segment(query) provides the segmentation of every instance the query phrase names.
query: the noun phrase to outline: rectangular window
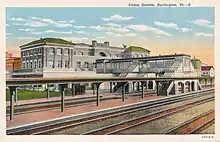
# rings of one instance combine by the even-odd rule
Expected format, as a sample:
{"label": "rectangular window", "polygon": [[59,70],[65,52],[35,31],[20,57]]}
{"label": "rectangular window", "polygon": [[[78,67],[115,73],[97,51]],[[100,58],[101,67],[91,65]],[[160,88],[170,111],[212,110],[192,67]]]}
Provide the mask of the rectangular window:
{"label": "rectangular window", "polygon": [[85,68],[88,68],[89,63],[87,62],[85,62]]}
{"label": "rectangular window", "polygon": [[65,52],[64,54],[69,55],[69,48],[68,50],[66,47]]}
{"label": "rectangular window", "polygon": [[69,61],[65,61],[65,68],[69,68]]}
{"label": "rectangular window", "polygon": [[37,61],[35,59],[34,64],[34,68],[37,68]]}
{"label": "rectangular window", "polygon": [[41,68],[41,60],[38,60],[38,68]]}
{"label": "rectangular window", "polygon": [[49,68],[54,68],[54,64],[53,60],[51,60],[48,62]]}
{"label": "rectangular window", "polygon": [[25,63],[27,64],[27,67],[25,68],[29,69],[29,62]]}
{"label": "rectangular window", "polygon": [[41,53],[41,48],[38,48],[38,53]]}
{"label": "rectangular window", "polygon": [[62,61],[58,61],[58,66],[56,67],[61,68],[62,68]]}
{"label": "rectangular window", "polygon": [[25,62],[23,62],[23,69],[25,69]]}
{"label": "rectangular window", "polygon": [[58,48],[57,51],[57,55],[61,55],[63,53],[61,51],[63,50],[60,48]]}
{"label": "rectangular window", "polygon": [[82,51],[81,53],[82,57],[84,53]]}
{"label": "rectangular window", "polygon": [[76,55],[76,51],[74,51],[74,55]]}
{"label": "rectangular window", "polygon": [[81,66],[81,62],[79,60],[77,63],[77,68],[80,68]]}
{"label": "rectangular window", "polygon": [[32,69],[33,65],[32,61],[30,61],[30,69]]}
{"label": "rectangular window", "polygon": [[54,54],[54,50],[55,52],[54,48],[49,48],[49,52],[47,53],[52,54]]}

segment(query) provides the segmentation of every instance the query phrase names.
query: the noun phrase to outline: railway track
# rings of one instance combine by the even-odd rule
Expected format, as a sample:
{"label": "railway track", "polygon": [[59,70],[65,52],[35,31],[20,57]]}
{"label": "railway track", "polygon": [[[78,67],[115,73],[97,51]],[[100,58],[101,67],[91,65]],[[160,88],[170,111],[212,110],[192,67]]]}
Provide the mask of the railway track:
{"label": "railway track", "polygon": [[129,120],[128,120],[111,125],[100,128],[90,131],[81,134],[84,135],[101,135],[118,134],[122,134],[123,132],[124,131],[132,128],[137,127],[140,125],[145,124],[149,122],[157,120],[167,116],[172,115],[176,113],[190,108],[207,102],[215,100],[214,99],[214,97],[209,97],[211,98],[202,99],[195,101],[191,103],[185,104],[175,107],[156,112],[151,113],[140,117]]}
{"label": "railway track", "polygon": [[213,124],[215,119],[214,118],[214,110],[210,110],[210,111],[204,113],[186,122],[185,122],[182,124],[174,128],[173,128],[165,133],[166,134],[193,134],[198,133],[208,127]]}
{"label": "railway track", "polygon": [[53,120],[40,123],[26,125],[24,126],[20,126],[13,128],[8,128],[7,130],[7,134],[15,134],[13,135],[20,134],[48,134],[66,129],[71,127],[78,126],[88,123],[94,122],[113,117],[116,117],[125,114],[146,109],[165,105],[170,104],[177,102],[206,95],[214,92],[213,88],[209,90],[205,90],[198,92],[177,96],[173,96],[171,97],[158,100],[153,100],[125,106],[120,107],[107,110],[98,111],[93,113],[93,112],[86,114],[78,115],[76,116]]}

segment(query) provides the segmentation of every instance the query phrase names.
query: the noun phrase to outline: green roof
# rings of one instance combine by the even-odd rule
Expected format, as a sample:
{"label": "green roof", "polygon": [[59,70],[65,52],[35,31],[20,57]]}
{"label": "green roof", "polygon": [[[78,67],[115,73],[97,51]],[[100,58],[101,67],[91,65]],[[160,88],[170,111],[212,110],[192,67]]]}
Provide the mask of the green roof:
{"label": "green roof", "polygon": [[125,50],[134,51],[150,51],[142,47],[136,46],[131,46],[129,47]]}
{"label": "green roof", "polygon": [[19,47],[22,47],[35,44],[44,43],[50,43],[65,44],[72,44],[72,42],[68,41],[58,38],[41,38],[41,39],[30,42]]}

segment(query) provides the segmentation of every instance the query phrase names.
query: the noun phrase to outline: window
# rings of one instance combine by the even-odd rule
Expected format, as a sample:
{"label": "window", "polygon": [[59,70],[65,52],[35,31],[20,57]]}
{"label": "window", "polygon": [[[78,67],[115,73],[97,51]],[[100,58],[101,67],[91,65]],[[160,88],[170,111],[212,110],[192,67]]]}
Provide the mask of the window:
{"label": "window", "polygon": [[62,54],[62,50],[63,49],[59,48],[57,50],[57,55],[61,55]]}
{"label": "window", "polygon": [[32,61],[30,61],[30,67],[32,70],[33,65]]}
{"label": "window", "polygon": [[27,62],[27,67],[25,68],[29,69],[29,62]]}
{"label": "window", "polygon": [[37,61],[35,59],[34,64],[34,68],[37,68]]}
{"label": "window", "polygon": [[77,68],[80,68],[81,66],[81,62],[79,60],[77,63]]}
{"label": "window", "polygon": [[38,68],[41,68],[41,60],[38,60]]}
{"label": "window", "polygon": [[69,68],[69,61],[65,61],[65,68]]}
{"label": "window", "polygon": [[48,54],[49,53],[50,54],[54,54],[54,48],[49,48]]}
{"label": "window", "polygon": [[65,50],[65,54],[68,55],[69,55],[69,49],[66,48]]}
{"label": "window", "polygon": [[62,68],[62,61],[58,61],[58,66],[56,67],[61,68]]}
{"label": "window", "polygon": [[38,48],[38,53],[41,53],[41,48]]}
{"label": "window", "polygon": [[38,50],[36,49],[34,49],[34,54],[36,55]]}
{"label": "window", "polygon": [[82,51],[81,53],[82,57],[84,53]]}
{"label": "window", "polygon": [[26,55],[29,56],[29,51],[26,51]]}
{"label": "window", "polygon": [[85,62],[85,68],[88,68],[89,63],[87,62]]}
{"label": "window", "polygon": [[25,69],[25,62],[23,62],[23,67],[21,68]]}
{"label": "window", "polygon": [[74,51],[74,55],[76,55],[76,51]]}
{"label": "window", "polygon": [[54,64],[53,60],[51,60],[48,62],[49,68],[54,68]]}

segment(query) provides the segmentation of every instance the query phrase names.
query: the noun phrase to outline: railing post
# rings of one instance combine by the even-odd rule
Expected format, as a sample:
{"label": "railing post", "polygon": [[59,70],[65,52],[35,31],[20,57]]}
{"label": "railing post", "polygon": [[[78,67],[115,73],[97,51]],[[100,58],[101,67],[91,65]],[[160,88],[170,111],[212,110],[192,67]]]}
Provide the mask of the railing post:
{"label": "railing post", "polygon": [[12,120],[14,115],[14,97],[16,89],[16,86],[11,86],[9,87],[10,95],[10,120]]}

